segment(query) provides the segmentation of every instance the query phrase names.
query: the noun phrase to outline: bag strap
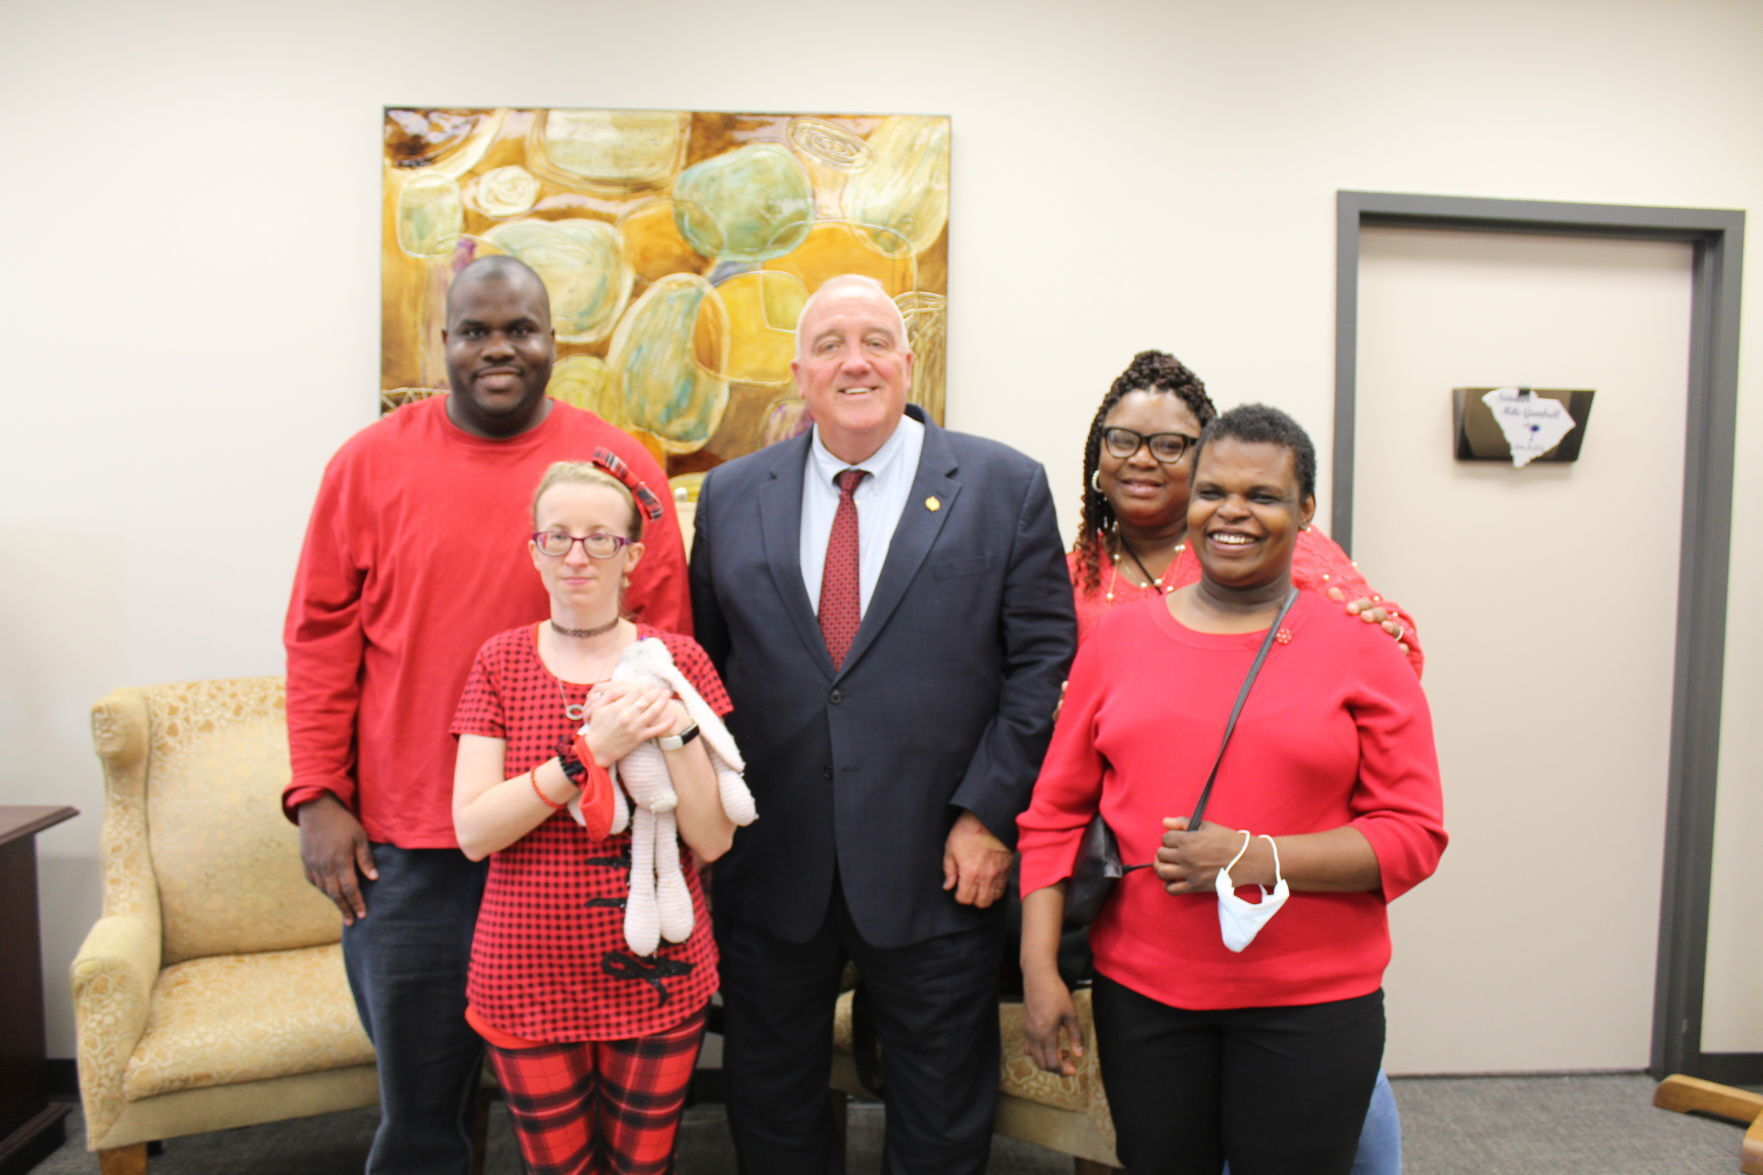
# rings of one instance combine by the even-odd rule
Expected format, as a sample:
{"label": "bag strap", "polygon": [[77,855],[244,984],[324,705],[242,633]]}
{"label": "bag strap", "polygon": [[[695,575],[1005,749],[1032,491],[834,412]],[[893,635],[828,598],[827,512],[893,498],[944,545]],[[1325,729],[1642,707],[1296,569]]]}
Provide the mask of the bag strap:
{"label": "bag strap", "polygon": [[1215,759],[1188,826],[1189,830],[1199,829],[1220,765],[1241,711],[1284,619],[1298,596],[1298,589],[1294,586],[1290,591],[1264,638],[1243,682],[1230,715]]}

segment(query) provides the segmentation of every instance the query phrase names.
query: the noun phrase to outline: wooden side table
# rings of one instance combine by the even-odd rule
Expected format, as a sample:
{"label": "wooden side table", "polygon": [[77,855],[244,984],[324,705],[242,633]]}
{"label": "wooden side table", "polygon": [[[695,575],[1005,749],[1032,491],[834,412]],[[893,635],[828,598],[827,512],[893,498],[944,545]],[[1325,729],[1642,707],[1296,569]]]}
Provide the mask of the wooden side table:
{"label": "wooden side table", "polygon": [[38,833],[79,813],[67,806],[0,806],[0,1175],[20,1175],[63,1144],[66,1134],[63,1119],[71,1107],[49,1103],[38,902],[38,884],[34,837]]}

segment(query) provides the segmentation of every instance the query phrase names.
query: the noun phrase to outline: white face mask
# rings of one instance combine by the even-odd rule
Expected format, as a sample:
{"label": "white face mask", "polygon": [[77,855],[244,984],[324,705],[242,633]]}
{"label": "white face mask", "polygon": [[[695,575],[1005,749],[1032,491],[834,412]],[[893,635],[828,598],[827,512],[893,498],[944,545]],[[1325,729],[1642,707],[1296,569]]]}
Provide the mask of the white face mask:
{"label": "white face mask", "polygon": [[1214,884],[1219,900],[1218,913],[1223,942],[1231,952],[1241,952],[1253,941],[1261,929],[1281,908],[1289,896],[1289,888],[1281,873],[1276,845],[1272,837],[1262,834],[1272,849],[1275,863],[1276,883],[1272,890],[1261,886],[1262,900],[1258,903],[1250,903],[1237,897],[1229,872],[1241,858],[1253,838],[1245,829],[1242,847],[1228,865],[1217,874]]}

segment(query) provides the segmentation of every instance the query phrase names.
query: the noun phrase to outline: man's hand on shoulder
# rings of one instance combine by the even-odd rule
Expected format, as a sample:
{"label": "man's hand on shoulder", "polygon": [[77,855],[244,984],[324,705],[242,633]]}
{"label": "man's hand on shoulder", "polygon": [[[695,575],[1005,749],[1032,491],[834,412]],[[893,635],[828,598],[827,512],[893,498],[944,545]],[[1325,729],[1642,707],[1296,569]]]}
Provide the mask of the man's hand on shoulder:
{"label": "man's hand on shoulder", "polygon": [[948,834],[943,858],[944,890],[953,890],[957,902],[985,909],[1004,895],[1013,852],[992,834],[972,811],[962,811]]}
{"label": "man's hand on shoulder", "polygon": [[356,872],[372,880],[378,877],[367,838],[359,820],[333,794],[299,805],[297,814],[300,831],[301,855],[306,879],[337,906],[347,926],[366,915],[366,907]]}

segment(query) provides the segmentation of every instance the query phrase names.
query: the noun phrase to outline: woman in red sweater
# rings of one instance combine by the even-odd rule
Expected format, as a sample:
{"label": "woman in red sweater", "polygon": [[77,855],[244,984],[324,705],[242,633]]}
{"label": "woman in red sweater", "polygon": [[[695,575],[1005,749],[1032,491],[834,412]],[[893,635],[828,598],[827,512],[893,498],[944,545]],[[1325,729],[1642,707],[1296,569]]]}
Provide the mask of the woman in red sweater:
{"label": "woman in red sweater", "polygon": [[[726,714],[731,705],[705,653],[690,639],[621,618],[622,585],[642,554],[642,515],[624,484],[587,463],[559,463],[548,470],[534,498],[530,557],[551,598],[550,618],[494,636],[480,649],[451,728],[459,739],[453,813],[460,846],[473,859],[492,858],[472,948],[467,1019],[486,1040],[529,1171],[549,1175],[671,1172],[675,1134],[705,1027],[705,1009],[718,984],[715,950],[696,865],[722,855],[733,837],[705,747],[680,702],[655,682],[608,682],[623,650],[637,640],[656,636],[666,644],[676,665],[715,712]],[[662,746],[676,793],[682,864],[695,920],[688,940],[639,957],[625,943],[623,903],[629,888],[631,835],[609,833],[613,786],[606,769],[647,739]],[[564,809],[579,800],[580,821]]]}
{"label": "woman in red sweater", "polygon": [[[1298,592],[1239,718],[1204,824],[1185,827],[1217,750],[1238,686],[1292,587],[1294,549],[1314,510],[1314,450],[1306,434],[1283,413],[1254,404],[1213,421],[1197,446],[1185,535],[1197,550],[1201,579],[1152,603],[1109,612],[1081,644],[1055,734],[1021,828],[1025,1036],[1037,1063],[1059,1072],[1082,1044],[1074,1009],[1055,966],[1064,891],[1083,826],[1100,809],[1127,863],[1155,865],[1126,875],[1091,927],[1101,1069],[1129,1172],[1215,1175],[1227,1159],[1235,1175],[1349,1171],[1383,1048],[1382,973],[1390,955],[1385,904],[1430,874],[1445,844],[1436,757],[1425,696],[1394,643],[1319,594]],[[1220,870],[1233,886],[1289,886],[1290,895],[1240,953],[1224,943]]]}

